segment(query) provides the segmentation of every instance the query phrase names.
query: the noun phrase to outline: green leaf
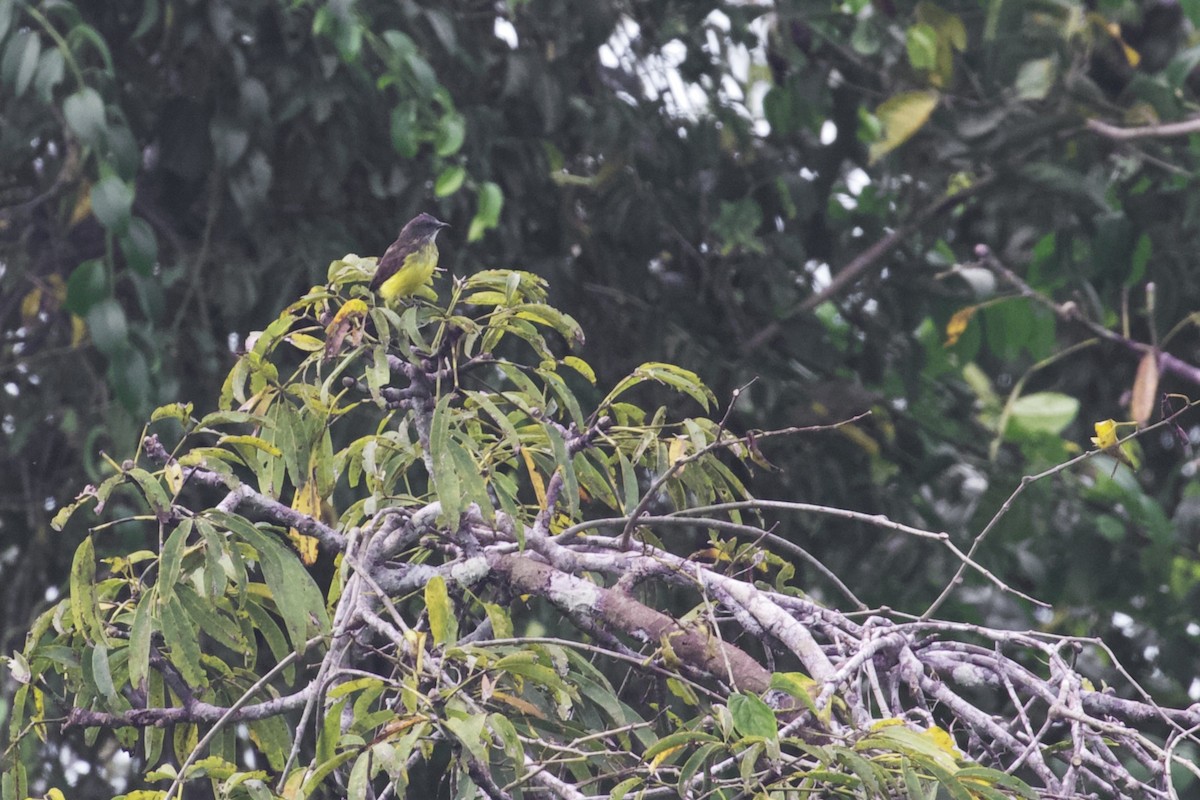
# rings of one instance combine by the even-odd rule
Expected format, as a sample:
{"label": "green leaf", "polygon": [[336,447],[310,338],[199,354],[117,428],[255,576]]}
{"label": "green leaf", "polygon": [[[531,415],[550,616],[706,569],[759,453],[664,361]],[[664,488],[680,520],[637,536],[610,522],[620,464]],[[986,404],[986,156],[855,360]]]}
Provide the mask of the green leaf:
{"label": "green leaf", "polygon": [[15,0],[0,0],[0,41],[3,41],[10,29],[14,17],[15,5]]}
{"label": "green leaf", "polygon": [[[287,723],[283,718],[277,716],[249,722],[250,738],[265,757],[271,769],[279,773],[283,770],[292,740],[292,735]],[[355,756],[356,750],[352,749],[343,754],[350,757]],[[320,785],[318,780],[313,786]]]}
{"label": "green leaf", "polygon": [[540,303],[527,303],[511,306],[518,318],[532,321],[552,328],[560,333],[572,348],[582,347],[585,340],[582,328],[576,320],[570,316],[549,305]]}
{"label": "green leaf", "polygon": [[224,117],[218,117],[211,122],[209,132],[216,161],[223,167],[227,168],[233,166],[247,150],[250,140],[250,131],[235,120]]}
{"label": "green leaf", "polygon": [[438,402],[433,412],[430,433],[430,454],[433,466],[432,478],[436,495],[442,506],[442,518],[455,525],[465,507],[462,487],[454,455],[451,451],[452,446],[458,446],[450,437],[450,424],[452,412],[450,409],[451,395],[445,395]]}
{"label": "green leaf", "polygon": [[1022,100],[1041,100],[1045,98],[1053,87],[1057,74],[1057,60],[1051,57],[1026,61],[1019,69],[1015,82],[1017,97]]}
{"label": "green leaf", "polygon": [[154,623],[153,610],[155,603],[153,592],[145,592],[139,600],[130,630],[128,664],[130,683],[136,688],[140,688],[147,677],[150,651],[151,635]]}
{"label": "green leaf", "polygon": [[116,300],[107,296],[91,307],[86,314],[87,327],[93,342],[100,351],[111,358],[116,356],[125,354],[128,350],[128,325],[124,311]]}
{"label": "green leaf", "polygon": [[562,364],[569,367],[584,377],[590,384],[595,385],[597,381],[596,374],[590,365],[581,358],[574,356],[566,356],[560,360]]}
{"label": "green leaf", "polygon": [[193,404],[176,402],[157,407],[151,414],[150,419],[151,423],[159,421],[163,419],[174,419],[178,421],[182,427],[186,428],[190,426],[190,421],[194,408]]}
{"label": "green leaf", "polygon": [[159,19],[160,15],[159,0],[143,0],[142,13],[136,27],[131,35],[131,39],[135,40],[140,38],[150,31]]}
{"label": "green leaf", "polygon": [[981,311],[985,336],[988,347],[1003,361],[1015,361],[1027,345],[1034,330],[1033,307],[1022,298],[990,305]]}
{"label": "green leaf", "polygon": [[[276,663],[283,660],[289,652],[289,647],[282,631],[266,609],[258,602],[257,598],[252,598],[244,607],[254,627],[263,637]],[[289,683],[294,679],[296,665],[292,664],[284,669],[282,677]]]}
{"label": "green leaf", "polygon": [[197,688],[207,684],[205,671],[201,665],[201,652],[199,646],[199,630],[176,598],[162,605],[162,632],[168,651],[168,658],[189,685]]}
{"label": "green leaf", "polygon": [[108,275],[104,263],[98,259],[82,261],[72,272],[67,284],[65,306],[68,311],[79,316],[84,316],[94,306],[109,295]]}
{"label": "green leaf", "polygon": [[108,44],[96,29],[85,23],[76,20],[66,35],[68,45],[78,58],[82,58],[84,54],[82,44],[86,42],[91,45],[103,62],[103,71],[109,79],[113,79],[114,66]]}
{"label": "green leaf", "polygon": [[71,611],[75,629],[91,641],[102,644],[108,644],[108,640],[100,614],[99,599],[95,583],[96,577],[96,560],[93,540],[91,536],[86,536],[75,552],[70,573]]}
{"label": "green leaf", "polygon": [[622,781],[615,786],[609,793],[610,800],[623,800],[633,790],[643,784],[644,779],[640,777],[633,777]]}
{"label": "green leaf", "polygon": [[172,501],[164,489],[159,479],[143,469],[136,467],[127,471],[126,475],[137,484],[158,520],[162,522],[168,521],[172,515]]}
{"label": "green leaf", "polygon": [[105,106],[99,94],[92,88],[86,87],[66,98],[63,107],[64,116],[69,127],[78,139],[86,146],[97,146],[103,139],[106,128]]}
{"label": "green leaf", "polygon": [[300,563],[298,556],[273,535],[261,531],[242,518],[220,511],[211,511],[206,515],[213,523],[240,537],[255,549],[268,587],[295,651],[301,653],[308,638],[310,626],[318,632],[327,630],[329,622],[321,595],[312,578]]}
{"label": "green leaf", "polygon": [[277,447],[259,437],[250,435],[226,435],[220,437],[217,441],[217,445],[222,446],[229,445],[238,446],[251,447],[275,458],[279,458],[283,456],[283,451]]}
{"label": "green leaf", "polygon": [[[0,790],[3,800],[25,800],[29,795],[27,773],[24,765],[20,759],[14,759],[11,765],[7,766],[0,778]],[[22,687],[21,692],[26,691],[26,687]]]}
{"label": "green leaf", "polygon": [[391,111],[390,130],[392,146],[398,154],[405,158],[411,158],[416,155],[420,144],[419,131],[417,119],[417,110],[415,101],[405,101]]}
{"label": "green leaf", "polygon": [[347,784],[346,795],[346,800],[367,800],[367,791],[371,769],[374,761],[372,752],[368,750],[361,754],[352,766]]}
{"label": "green leaf", "polygon": [[460,150],[465,138],[466,128],[465,119],[456,112],[449,112],[441,118],[436,138],[435,146],[437,155],[444,157],[452,155]]}
{"label": "green leaf", "polygon": [[673,733],[663,737],[647,748],[642,758],[647,761],[662,753],[675,748],[692,744],[697,742],[704,743],[715,743],[719,741],[714,735],[700,731],[689,730]]}
{"label": "green leaf", "polygon": [[735,729],[744,737],[759,737],[769,740],[778,739],[778,726],[774,711],[757,695],[739,692],[730,696],[728,706]]}
{"label": "green leaf", "polygon": [[485,744],[486,736],[484,729],[487,718],[481,714],[468,713],[455,709],[448,709],[442,721],[445,728],[449,730],[460,743],[477,759],[485,764],[488,758],[487,748]]}
{"label": "green leaf", "polygon": [[503,192],[497,184],[492,182],[486,182],[479,187],[477,195],[477,211],[470,224],[468,234],[468,242],[478,241],[486,231],[495,227],[498,223],[504,200]]}
{"label": "green leaf", "polygon": [[1143,279],[1148,264],[1153,252],[1153,242],[1148,234],[1143,233],[1139,236],[1132,255],[1129,273],[1122,283],[1126,287],[1132,287],[1139,284]]}
{"label": "green leaf", "polygon": [[900,724],[876,728],[871,734],[855,743],[855,750],[860,751],[879,749],[894,751],[927,762],[927,766],[935,765],[943,770],[952,771],[957,769],[956,757],[952,751],[941,745],[927,732],[919,732]]}
{"label": "green leaf", "polygon": [[182,561],[187,539],[193,527],[192,519],[185,519],[178,525],[165,542],[160,557],[158,591],[163,602],[168,602],[173,599],[176,586],[178,582],[182,567]]}
{"label": "green leaf", "polygon": [[724,751],[724,745],[717,743],[708,743],[696,748],[688,758],[680,770],[676,788],[679,797],[684,798],[697,796],[691,784],[697,772],[707,764],[710,760],[714,760],[717,754]]}
{"label": "green leaf", "polygon": [[[494,517],[494,511],[481,468],[465,445],[453,439],[448,446],[459,481],[464,500],[476,504],[486,520],[491,521]],[[466,442],[472,441],[467,437]]]}
{"label": "green leaf", "polygon": [[906,48],[909,61],[913,68],[920,71],[934,70],[937,66],[938,40],[937,32],[929,25],[920,23],[909,27],[906,33]]}
{"label": "green leaf", "polygon": [[153,228],[148,222],[140,217],[131,217],[128,227],[119,239],[119,245],[128,265],[137,273],[144,276],[150,276],[157,261],[158,254],[157,241]]}
{"label": "green leaf", "polygon": [[247,649],[247,642],[239,625],[230,618],[226,610],[209,598],[202,598],[189,584],[185,583],[179,586],[177,590],[178,599],[191,619],[195,620],[201,629],[220,644],[236,653],[245,653]]}
{"label": "green leaf", "polygon": [[452,644],[457,641],[458,633],[458,624],[453,605],[449,597],[445,581],[440,575],[436,575],[425,585],[424,596],[429,619],[430,631],[436,644],[441,645]]}
{"label": "green leaf", "polygon": [[458,191],[464,183],[466,176],[466,171],[462,166],[454,165],[446,168],[437,176],[434,186],[434,195],[439,198],[451,195]]}
{"label": "green leaf", "polygon": [[91,648],[90,668],[91,676],[97,690],[109,710],[120,711],[128,705],[117,692],[113,679],[108,652],[108,648],[102,645],[97,645]]}
{"label": "green leaf", "polygon": [[670,364],[655,362],[647,362],[638,367],[630,375],[618,382],[601,404],[602,408],[610,405],[620,395],[637,385],[648,380],[653,380],[670,386],[689,395],[708,410],[710,403],[715,404],[716,398],[695,373]]}
{"label": "green leaf", "polygon": [[134,196],[134,189],[113,174],[102,179],[91,188],[90,199],[93,213],[106,229],[122,232],[128,228]]}
{"label": "green leaf", "polygon": [[939,93],[935,91],[914,91],[900,93],[885,100],[875,111],[875,115],[883,125],[883,137],[870,145],[869,161],[874,163],[904,143],[925,125],[940,99]]}
{"label": "green leaf", "polygon": [[[158,763],[165,738],[165,730],[154,726],[148,726],[144,733],[144,743],[147,767],[153,766]],[[162,675],[158,670],[151,670],[147,676],[147,707],[156,708],[164,707],[166,700],[166,691]]]}
{"label": "green leaf", "polygon": [[25,35],[14,38],[9,47],[19,48],[20,54],[18,58],[16,72],[13,82],[15,96],[20,97],[27,90],[36,72],[41,54],[41,41],[39,36],[32,32],[26,32]]}
{"label": "green leaf", "polygon": [[1011,420],[1026,431],[1059,434],[1074,421],[1079,411],[1080,403],[1077,399],[1064,394],[1052,392],[1040,392],[1019,397],[1012,405]]}
{"label": "green leaf", "polygon": [[564,480],[559,502],[566,504],[566,514],[573,519],[578,513],[579,501],[579,489],[578,482],[565,440],[557,427],[546,425],[546,433],[552,448],[556,469],[560,471]]}

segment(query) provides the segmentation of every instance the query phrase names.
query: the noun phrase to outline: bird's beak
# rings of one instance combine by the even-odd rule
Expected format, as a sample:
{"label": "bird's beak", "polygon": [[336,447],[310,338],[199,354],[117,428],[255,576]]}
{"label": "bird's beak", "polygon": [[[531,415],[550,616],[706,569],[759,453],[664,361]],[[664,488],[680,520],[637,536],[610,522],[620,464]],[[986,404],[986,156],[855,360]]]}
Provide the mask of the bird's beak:
{"label": "bird's beak", "polygon": [[452,226],[448,223],[439,221],[438,224],[438,229],[448,228]]}

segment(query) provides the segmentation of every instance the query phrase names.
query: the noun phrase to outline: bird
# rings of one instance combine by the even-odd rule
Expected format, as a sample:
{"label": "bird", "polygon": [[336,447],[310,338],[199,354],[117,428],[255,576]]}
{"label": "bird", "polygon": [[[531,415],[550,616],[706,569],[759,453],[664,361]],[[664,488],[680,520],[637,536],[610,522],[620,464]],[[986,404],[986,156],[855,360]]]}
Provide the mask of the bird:
{"label": "bird", "polygon": [[439,255],[436,243],[437,234],[449,225],[426,213],[421,213],[404,225],[395,241],[389,246],[380,260],[369,288],[377,293],[387,302],[409,297],[419,292],[430,283],[437,265]]}

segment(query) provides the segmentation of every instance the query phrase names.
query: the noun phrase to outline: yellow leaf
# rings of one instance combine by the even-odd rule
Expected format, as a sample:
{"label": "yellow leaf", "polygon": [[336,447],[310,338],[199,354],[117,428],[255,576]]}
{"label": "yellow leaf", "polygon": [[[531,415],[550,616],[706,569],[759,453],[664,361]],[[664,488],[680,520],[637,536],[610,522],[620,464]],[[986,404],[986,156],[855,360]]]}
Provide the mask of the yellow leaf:
{"label": "yellow leaf", "polygon": [[492,699],[508,704],[522,713],[526,715],[542,719],[546,719],[546,715],[535,705],[527,701],[503,691],[493,690]]}
{"label": "yellow leaf", "polygon": [[329,324],[326,329],[327,333],[347,319],[356,316],[365,316],[369,310],[367,304],[362,299],[353,299],[346,302],[338,311],[334,318]]}
{"label": "yellow leaf", "polygon": [[183,470],[178,461],[173,460],[164,467],[164,476],[169,489],[173,495],[177,495],[183,487]]}
{"label": "yellow leaf", "polygon": [[75,347],[82,343],[86,338],[87,332],[86,324],[82,317],[75,315],[71,315],[71,321],[72,329],[71,346]]}
{"label": "yellow leaf", "polygon": [[875,723],[871,726],[870,731],[873,733],[886,728],[904,725],[904,720],[895,717],[881,720]]}
{"label": "yellow leaf", "polygon": [[[670,442],[668,448],[668,460],[672,466],[687,456],[688,439],[681,437],[675,437]],[[686,466],[678,470],[678,474],[682,474]]]}
{"label": "yellow leaf", "polygon": [[226,445],[245,445],[253,447],[262,451],[276,458],[282,457],[283,453],[278,447],[257,436],[237,434],[239,435],[225,435],[220,437],[217,442],[217,446]]}
{"label": "yellow leaf", "polygon": [[530,479],[533,486],[538,503],[539,508],[544,510],[546,507],[546,496],[545,485],[541,475],[538,471],[529,450],[522,448],[521,454],[525,462]]}
{"label": "yellow leaf", "polygon": [[[296,490],[292,504],[292,509],[315,519],[319,518],[321,501],[315,480],[310,478],[304,485]],[[289,538],[297,549],[302,561],[306,566],[310,566],[316,562],[318,554],[318,542],[316,538],[305,535],[295,528],[290,528],[288,534]]]}
{"label": "yellow leaf", "polygon": [[940,96],[937,91],[914,91],[897,94],[884,101],[875,111],[875,115],[883,126],[884,131],[881,139],[870,145],[869,159],[872,164],[908,140],[926,123],[938,103]]}
{"label": "yellow leaf", "polygon": [[1114,22],[1111,22],[1106,25],[1106,29],[1112,38],[1120,44],[1129,66],[1136,68],[1140,63],[1141,57],[1140,53],[1126,42],[1123,37],[1120,25]]}
{"label": "yellow leaf", "polygon": [[75,205],[72,210],[71,216],[68,223],[68,227],[73,227],[91,214],[92,209],[91,204],[91,190],[92,186],[90,182],[85,180],[80,186]]}
{"label": "yellow leaf", "polygon": [[315,352],[324,349],[324,342],[310,335],[299,333],[293,333],[284,337],[286,341],[298,349],[307,352]]}
{"label": "yellow leaf", "polygon": [[424,595],[430,631],[435,643],[439,645],[452,644],[458,639],[458,625],[453,604],[449,596],[445,580],[441,575],[435,575],[425,584]]}
{"label": "yellow leaf", "polygon": [[368,307],[362,299],[352,299],[343,304],[325,330],[327,340],[325,344],[324,360],[329,360],[341,352],[343,340],[349,335],[353,343],[357,344],[361,339],[363,327],[363,322],[368,312]]}
{"label": "yellow leaf", "polygon": [[683,749],[685,745],[679,744],[662,751],[653,758],[649,766],[652,772],[655,772],[660,765],[668,758],[679,751]]}
{"label": "yellow leaf", "polygon": [[20,306],[22,322],[27,326],[35,320],[41,308],[42,294],[42,288],[34,286],[23,298]]}
{"label": "yellow leaf", "polygon": [[961,757],[954,740],[949,733],[940,727],[934,726],[922,732],[922,735],[930,739],[940,748],[955,758]]}
{"label": "yellow leaf", "polygon": [[979,306],[969,306],[956,312],[947,323],[946,330],[947,339],[943,345],[948,348],[954,346],[959,340],[962,335],[967,329],[970,321],[977,311]]}

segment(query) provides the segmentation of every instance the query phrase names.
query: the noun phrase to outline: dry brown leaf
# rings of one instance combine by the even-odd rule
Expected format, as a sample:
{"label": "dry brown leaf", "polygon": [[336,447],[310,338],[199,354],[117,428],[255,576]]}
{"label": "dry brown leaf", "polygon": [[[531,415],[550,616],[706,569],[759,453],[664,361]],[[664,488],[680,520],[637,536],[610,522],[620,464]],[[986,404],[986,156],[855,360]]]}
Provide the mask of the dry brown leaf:
{"label": "dry brown leaf", "polygon": [[1156,404],[1158,392],[1159,376],[1158,354],[1154,351],[1149,351],[1141,358],[1131,392],[1130,410],[1132,419],[1137,422],[1139,428],[1145,426],[1153,414]]}

